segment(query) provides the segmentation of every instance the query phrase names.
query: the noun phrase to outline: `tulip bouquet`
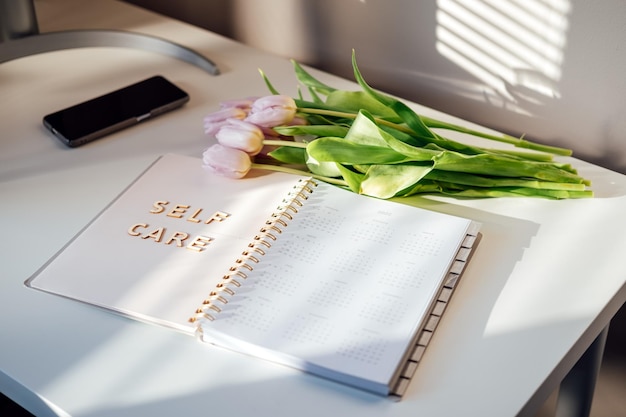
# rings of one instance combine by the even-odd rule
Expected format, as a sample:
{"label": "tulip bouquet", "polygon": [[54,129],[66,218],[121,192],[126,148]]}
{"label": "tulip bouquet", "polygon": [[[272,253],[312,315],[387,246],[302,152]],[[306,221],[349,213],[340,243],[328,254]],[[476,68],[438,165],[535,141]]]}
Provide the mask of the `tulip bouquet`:
{"label": "tulip bouquet", "polygon": [[[554,161],[553,155],[571,155],[571,150],[543,145],[506,135],[493,135],[419,115],[400,100],[374,90],[363,80],[353,52],[352,63],[356,80],[361,87],[360,91],[339,90],[320,82],[293,60],[296,77],[312,98],[306,100],[301,93],[295,98],[280,94],[265,75],[261,73],[271,95],[221,103],[221,109],[204,117],[205,132],[218,140],[203,153],[203,163],[207,169],[218,174],[235,178],[244,177],[251,168],[269,169],[308,175],[349,189],[355,192],[383,199],[425,193],[433,193],[469,198],[515,196],[531,196],[560,199],[590,197],[594,194],[586,188],[591,183],[578,175],[572,166]],[[485,148],[462,143],[442,136],[444,131],[454,131],[473,136],[506,143],[525,150]]]}

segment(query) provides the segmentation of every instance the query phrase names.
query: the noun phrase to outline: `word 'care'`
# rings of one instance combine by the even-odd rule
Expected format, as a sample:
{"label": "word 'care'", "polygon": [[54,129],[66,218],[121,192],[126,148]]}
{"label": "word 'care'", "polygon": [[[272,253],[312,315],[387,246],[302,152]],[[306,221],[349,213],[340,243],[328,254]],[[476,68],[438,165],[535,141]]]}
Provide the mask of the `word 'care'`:
{"label": "word 'care'", "polygon": [[[128,234],[146,240],[152,240],[157,243],[163,243],[167,245],[173,244],[177,247],[183,247],[196,252],[200,252],[206,249],[207,245],[212,242],[215,238],[199,234],[192,238],[189,233],[181,231],[168,232],[165,227],[152,227],[147,223],[135,223],[128,230]],[[170,201],[155,201],[149,213],[154,214],[160,214],[164,213],[167,217],[178,219],[197,224],[210,224],[216,222],[222,222],[231,215],[218,210],[208,217],[203,217],[203,208],[192,210],[191,205],[179,204],[169,207]]]}

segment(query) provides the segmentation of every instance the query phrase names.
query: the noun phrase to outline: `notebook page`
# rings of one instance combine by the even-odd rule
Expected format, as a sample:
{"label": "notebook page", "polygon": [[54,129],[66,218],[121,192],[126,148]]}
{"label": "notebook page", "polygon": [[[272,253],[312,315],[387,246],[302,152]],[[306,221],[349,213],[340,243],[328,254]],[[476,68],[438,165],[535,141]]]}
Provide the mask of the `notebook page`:
{"label": "notebook page", "polygon": [[364,197],[321,183],[251,272],[246,271],[247,277],[213,322],[202,322],[203,339],[315,373],[385,394],[410,343],[421,324],[471,223],[467,220],[386,201]]}
{"label": "notebook page", "polygon": [[[244,179],[238,180],[212,175],[203,169],[200,158],[168,154],[159,159],[28,282],[31,287],[105,308],[128,316],[174,328],[192,334],[196,327],[187,321],[208,290],[213,288],[255,234],[299,177],[285,173],[252,172]],[[198,237],[202,238],[190,249],[186,247]]]}

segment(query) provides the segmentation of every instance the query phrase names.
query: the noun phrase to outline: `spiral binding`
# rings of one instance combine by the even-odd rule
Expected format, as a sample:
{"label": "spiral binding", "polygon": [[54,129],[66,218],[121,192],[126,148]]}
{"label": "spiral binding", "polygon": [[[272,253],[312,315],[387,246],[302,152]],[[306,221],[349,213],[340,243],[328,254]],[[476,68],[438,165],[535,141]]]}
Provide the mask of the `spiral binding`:
{"label": "spiral binding", "polygon": [[261,260],[273,243],[293,219],[318,184],[312,179],[299,179],[281,203],[248,245],[241,255],[229,269],[228,273],[223,276],[222,280],[203,302],[201,306],[195,311],[195,315],[188,320],[193,323],[200,319],[215,320],[217,314],[221,312],[224,305],[229,302],[229,298],[235,295],[238,288],[242,286],[243,280],[247,279],[248,275]]}

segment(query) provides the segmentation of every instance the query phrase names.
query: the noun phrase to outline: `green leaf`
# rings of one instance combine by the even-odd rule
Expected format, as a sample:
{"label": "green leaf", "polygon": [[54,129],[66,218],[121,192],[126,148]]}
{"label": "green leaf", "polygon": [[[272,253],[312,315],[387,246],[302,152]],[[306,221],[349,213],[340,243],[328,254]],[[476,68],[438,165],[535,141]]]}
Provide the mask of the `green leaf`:
{"label": "green leaf", "polygon": [[259,70],[259,71],[268,89],[271,93],[275,95],[279,95],[280,94],[273,86],[264,72],[260,69]]}
{"label": "green leaf", "polygon": [[442,193],[442,188],[440,184],[436,182],[430,181],[424,178],[421,179],[421,180],[409,188],[403,191],[396,196],[399,197],[406,197],[418,194],[425,194]]}
{"label": "green leaf", "polygon": [[330,106],[323,102],[314,101],[306,100],[299,98],[294,100],[298,108],[307,108],[320,109],[330,111],[335,111],[336,109]]}
{"label": "green leaf", "polygon": [[410,161],[407,157],[387,147],[367,145],[347,141],[342,138],[325,137],[317,139],[307,145],[307,152],[318,161],[331,161],[346,165],[361,164],[371,165],[372,164],[395,164]]}
{"label": "green leaf", "polygon": [[585,198],[593,197],[592,191],[574,191],[552,190],[542,190],[520,187],[487,188],[485,189],[471,188],[460,190],[451,190],[443,187],[441,193],[450,195],[455,197],[476,198],[516,197],[539,197],[553,199],[562,199]]}
{"label": "green leaf", "polygon": [[371,165],[363,164],[355,164],[350,166],[354,171],[359,173],[364,174],[366,173],[370,166]]}
{"label": "green leaf", "polygon": [[299,81],[306,86],[313,89],[322,94],[327,95],[336,90],[336,89],[321,82],[315,78],[302,67],[299,63],[292,59],[291,61],[293,65],[296,76]]}
{"label": "green leaf", "polygon": [[[357,118],[359,121],[359,125],[358,129],[363,136],[367,136],[370,140],[375,138],[376,142],[382,141],[393,150],[406,156],[412,160],[417,161],[427,161],[438,155],[444,151],[417,147],[398,139],[388,131],[380,128],[376,123],[373,116],[366,111],[362,110]],[[351,138],[352,128],[346,136],[347,139]],[[357,136],[356,131],[354,136]],[[401,134],[401,132],[396,133]],[[359,139],[364,140],[364,138]]]}
{"label": "green leaf", "polygon": [[365,110],[379,118],[386,120],[397,122],[401,122],[401,119],[397,116],[393,110],[376,100],[370,95],[362,91],[353,91],[337,90],[329,94],[326,100],[326,105],[339,110],[357,113],[362,110]]}
{"label": "green leaf", "polygon": [[513,157],[524,160],[546,162],[550,162],[554,160],[552,154],[540,152],[532,152],[512,150],[494,149],[487,149],[489,153],[502,155],[506,156]]}
{"label": "green leaf", "polygon": [[379,198],[385,199],[393,197],[417,183],[432,170],[433,163],[423,165],[411,165],[407,164],[397,165],[374,165],[370,167],[361,183],[361,188],[360,193]]}
{"label": "green leaf", "polygon": [[477,154],[485,152],[485,150],[464,144],[441,137],[433,132],[423,121],[420,116],[409,107],[401,101],[390,96],[379,92],[370,87],[364,79],[357,66],[355,53],[353,50],[352,62],[355,78],[364,91],[375,99],[395,112],[399,117],[417,136],[421,141],[428,140],[443,148],[469,154]]}
{"label": "green leaf", "polygon": [[313,102],[320,104],[324,104],[324,100],[320,97],[319,96],[314,88],[310,87],[308,87],[309,94],[310,94],[313,100]]}
{"label": "green leaf", "polygon": [[347,183],[351,191],[358,193],[361,187],[361,183],[364,177],[364,175],[360,173],[353,171],[346,167],[340,164],[337,164],[337,167],[341,173],[342,177]]}
{"label": "green leaf", "polygon": [[429,129],[415,112],[402,102],[392,97],[376,91],[367,84],[357,66],[355,53],[353,50],[352,59],[352,64],[356,81],[362,87],[365,92],[381,103],[394,111],[416,134],[427,137],[435,137],[434,133]]}
{"label": "green leaf", "polygon": [[336,162],[323,161],[319,161],[307,152],[306,166],[312,173],[321,176],[335,178],[340,177],[341,173]]}
{"label": "green leaf", "polygon": [[484,176],[472,174],[465,172],[442,171],[434,168],[425,178],[430,180],[441,181],[460,185],[487,188],[494,187],[518,187],[549,190],[576,191],[585,191],[585,185],[581,183],[564,183],[520,178],[500,177]]}
{"label": "green leaf", "polygon": [[352,124],[349,130],[345,136],[345,140],[353,143],[376,146],[388,147],[387,143],[383,137],[381,129],[377,126],[375,122],[362,112],[359,112]]}
{"label": "green leaf", "polygon": [[448,195],[457,198],[489,198],[512,197],[535,197],[552,199],[579,198],[586,198],[593,197],[593,191],[544,190],[521,187],[490,187],[486,188],[478,187],[464,186],[456,184],[437,181],[432,181],[424,178],[413,187],[405,192],[397,195],[401,197],[406,197],[419,194],[435,194]]}
{"label": "green leaf", "polygon": [[291,164],[300,164],[304,165],[306,162],[306,152],[305,148],[296,148],[288,146],[282,146],[268,153],[268,155],[277,160],[284,163]]}
{"label": "green leaf", "polygon": [[448,151],[445,151],[434,158],[435,168],[441,170],[463,172],[487,175],[507,177],[521,177],[534,178],[546,181],[577,183],[584,183],[583,179],[577,175],[560,168],[556,164],[530,161],[523,161],[518,159],[510,158],[498,155],[487,154],[473,155],[464,155]]}

